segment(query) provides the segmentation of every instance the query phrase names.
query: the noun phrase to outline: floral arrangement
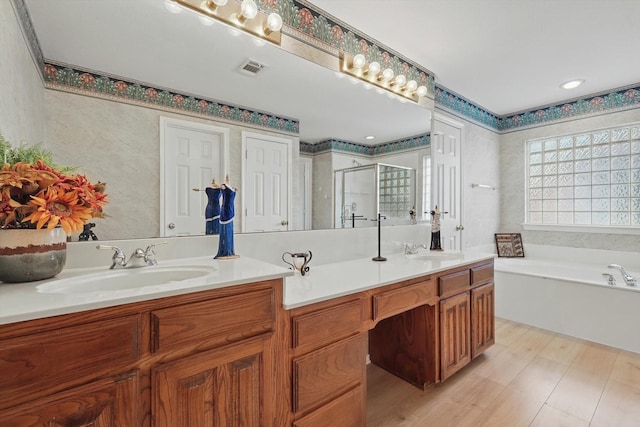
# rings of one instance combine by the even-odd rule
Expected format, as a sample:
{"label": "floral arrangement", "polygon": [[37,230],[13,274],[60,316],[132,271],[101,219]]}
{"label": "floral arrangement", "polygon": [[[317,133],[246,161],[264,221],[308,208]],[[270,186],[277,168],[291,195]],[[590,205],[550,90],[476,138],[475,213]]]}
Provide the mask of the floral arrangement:
{"label": "floral arrangement", "polygon": [[71,173],[71,169],[55,167],[51,161],[50,153],[37,147],[27,148],[13,148],[0,136],[0,159],[5,158],[0,173],[0,229],[17,229],[22,228],[41,229],[45,227],[50,230],[60,225],[68,235],[82,230],[88,220],[95,217],[104,217],[103,206],[108,202],[104,191],[106,184],[99,182],[92,185],[85,176]]}

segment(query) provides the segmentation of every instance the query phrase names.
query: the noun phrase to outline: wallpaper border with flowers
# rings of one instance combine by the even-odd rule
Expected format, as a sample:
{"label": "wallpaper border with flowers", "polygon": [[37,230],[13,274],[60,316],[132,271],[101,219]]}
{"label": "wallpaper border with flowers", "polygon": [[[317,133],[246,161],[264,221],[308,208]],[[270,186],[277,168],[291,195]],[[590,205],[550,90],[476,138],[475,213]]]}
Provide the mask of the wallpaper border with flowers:
{"label": "wallpaper border with flowers", "polygon": [[300,154],[316,154],[333,151],[370,156],[393,153],[406,150],[426,147],[430,146],[430,134],[424,134],[412,137],[373,146],[333,139],[326,140],[319,143],[315,143],[300,142]]}
{"label": "wallpaper border with flowers", "polygon": [[230,104],[178,92],[167,89],[162,89],[138,82],[66,65],[47,62],[44,66],[45,87],[86,94],[96,95],[100,97],[143,106],[148,106],[174,112],[247,124],[294,134],[299,134],[299,121],[237,106]]}
{"label": "wallpaper border with flowers", "polygon": [[[435,83],[435,75],[427,69],[411,61],[345,23],[338,20],[305,0],[256,0],[263,11],[276,11],[281,15],[286,26],[283,31],[314,47],[329,50],[341,50],[352,54],[363,53],[369,61],[378,61],[391,68],[397,73],[401,72],[427,86],[434,97],[436,107],[460,116],[498,133],[506,133],[557,122],[567,121],[617,111],[640,108],[640,82],[635,84],[561,102],[503,115],[497,115],[456,93]],[[58,65],[44,58],[25,4],[23,0],[11,0],[14,6],[34,60],[39,66],[47,87],[78,92],[120,101],[170,110],[205,117],[212,117],[260,126],[266,127],[292,133],[299,133],[299,125],[297,121],[196,96],[179,93],[169,89],[161,89],[142,83],[81,69],[77,66]],[[48,65],[62,70],[53,78],[47,77]],[[85,80],[93,76],[93,83],[104,84],[106,88],[93,87]],[[162,97],[162,102],[152,96],[154,92]],[[106,79],[116,80],[110,83]]]}

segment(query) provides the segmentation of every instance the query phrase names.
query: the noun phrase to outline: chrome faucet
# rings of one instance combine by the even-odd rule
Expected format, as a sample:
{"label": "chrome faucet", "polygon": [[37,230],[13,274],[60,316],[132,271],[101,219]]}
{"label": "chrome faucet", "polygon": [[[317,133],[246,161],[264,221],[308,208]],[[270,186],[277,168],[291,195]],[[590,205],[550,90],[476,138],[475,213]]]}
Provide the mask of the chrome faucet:
{"label": "chrome faucet", "polygon": [[105,245],[98,245],[96,249],[102,249],[113,250],[114,254],[112,257],[112,264],[109,269],[117,268],[136,267],[132,264],[140,264],[137,260],[143,260],[145,265],[157,265],[156,255],[153,249],[156,245],[166,244],[168,242],[163,242],[161,243],[148,245],[145,250],[138,248],[132,253],[128,260],[122,249],[117,246]]}
{"label": "chrome faucet", "polygon": [[607,268],[617,269],[621,274],[625,283],[627,284],[627,286],[633,287],[637,287],[637,278],[634,277],[628,274],[620,265],[616,264],[610,264]]}
{"label": "chrome faucet", "polygon": [[417,245],[419,244],[411,243],[405,243],[404,246],[404,254],[406,255],[413,254],[417,254],[419,248],[429,249],[429,247],[423,244]]}

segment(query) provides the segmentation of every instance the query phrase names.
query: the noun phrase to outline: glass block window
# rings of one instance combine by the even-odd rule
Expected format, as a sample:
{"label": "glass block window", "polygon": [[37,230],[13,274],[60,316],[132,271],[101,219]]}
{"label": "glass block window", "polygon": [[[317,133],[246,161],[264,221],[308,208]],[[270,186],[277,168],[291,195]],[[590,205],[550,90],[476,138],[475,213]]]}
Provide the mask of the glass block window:
{"label": "glass block window", "polygon": [[550,138],[528,140],[526,146],[526,176],[527,224],[540,224],[614,226],[640,227],[640,122],[615,128]]}
{"label": "glass block window", "polygon": [[389,165],[379,164],[379,209],[380,213],[386,216],[394,218],[404,218],[408,217],[409,212],[415,202],[415,169],[403,168]]}

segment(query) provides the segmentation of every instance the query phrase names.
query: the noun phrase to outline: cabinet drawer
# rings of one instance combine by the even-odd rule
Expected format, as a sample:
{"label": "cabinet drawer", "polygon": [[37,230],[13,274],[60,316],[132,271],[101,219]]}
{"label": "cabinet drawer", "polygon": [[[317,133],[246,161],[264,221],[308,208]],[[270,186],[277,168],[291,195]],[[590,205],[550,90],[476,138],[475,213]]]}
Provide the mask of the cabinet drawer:
{"label": "cabinet drawer", "polygon": [[471,282],[472,286],[476,285],[493,280],[494,274],[494,267],[493,263],[489,263],[491,264],[486,264],[478,266],[471,268]]}
{"label": "cabinet drawer", "polygon": [[330,426],[353,427],[364,427],[366,424],[366,412],[364,402],[365,398],[362,384],[308,415],[294,422],[294,427],[323,427]]}
{"label": "cabinet drawer", "polygon": [[293,360],[293,410],[297,413],[303,412],[316,408],[342,394],[347,390],[362,383],[365,374],[366,356],[366,334],[360,334],[299,358]]}
{"label": "cabinet drawer", "polygon": [[200,348],[209,348],[214,346],[233,342],[273,330],[275,321],[275,302],[273,289],[264,289],[210,300],[157,310],[151,312],[152,330],[152,351],[156,352],[182,348],[186,345],[196,345]]}
{"label": "cabinet drawer", "polygon": [[337,341],[360,332],[363,320],[363,305],[362,300],[358,299],[325,309],[295,317],[292,320],[293,348],[305,347],[318,348]]}
{"label": "cabinet drawer", "polygon": [[373,320],[377,321],[411,309],[421,305],[429,304],[433,304],[436,296],[436,284],[431,280],[425,281],[409,285],[396,289],[383,292],[373,296]]}
{"label": "cabinet drawer", "polygon": [[447,297],[468,290],[470,286],[470,272],[471,271],[467,270],[462,271],[446,275],[439,278],[439,292],[441,297]]}
{"label": "cabinet drawer", "polygon": [[108,320],[15,338],[0,343],[0,376],[2,383],[0,390],[0,408],[23,402],[67,388],[116,371],[137,360],[140,354],[139,335],[140,326],[138,315]]}

